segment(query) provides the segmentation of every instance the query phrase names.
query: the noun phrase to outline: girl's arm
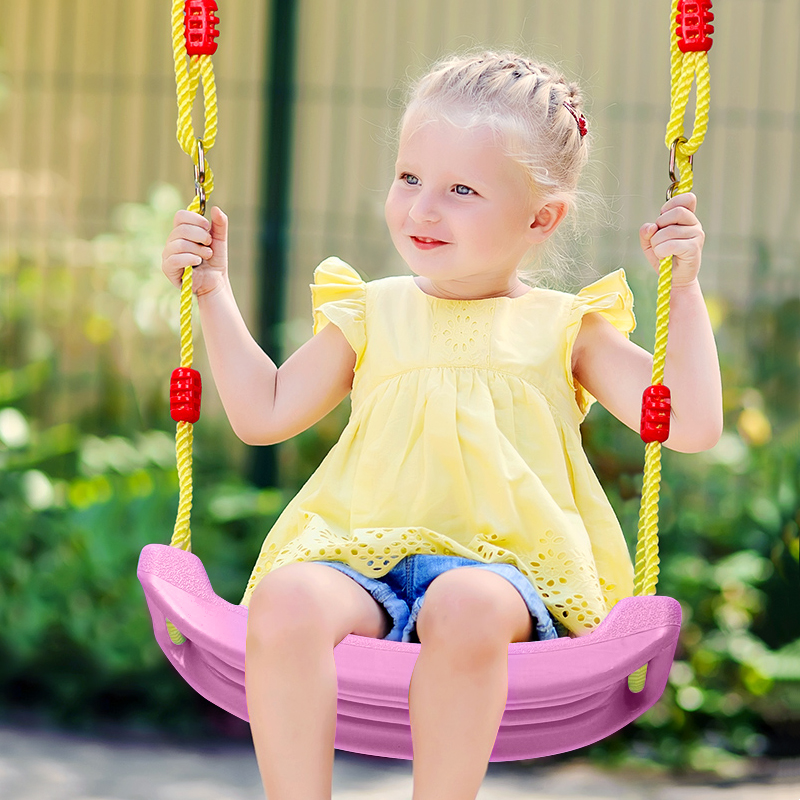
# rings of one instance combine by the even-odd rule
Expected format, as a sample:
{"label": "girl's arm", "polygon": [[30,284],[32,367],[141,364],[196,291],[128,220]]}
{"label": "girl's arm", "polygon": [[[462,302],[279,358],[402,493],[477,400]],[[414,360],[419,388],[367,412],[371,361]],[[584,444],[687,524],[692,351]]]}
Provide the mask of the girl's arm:
{"label": "girl's arm", "polygon": [[[674,197],[663,206],[657,222],[644,225],[640,231],[641,244],[647,258],[657,270],[660,258],[673,255],[673,272],[669,329],[664,383],[671,391],[672,414],[670,435],[664,446],[680,452],[697,452],[714,447],[722,432],[722,401],[721,380],[716,346],[708,314],[697,277],[699,271],[704,234],[695,214],[696,198],[691,192]],[[652,356],[629,340],[606,320],[594,313],[585,316],[573,350],[573,372],[576,379],[605,407],[626,425],[638,432],[640,427],[642,393],[651,382]]]}
{"label": "girl's arm", "polygon": [[255,445],[270,444],[285,440],[311,426],[338,405],[351,389],[356,356],[343,334],[335,325],[330,324],[299,348],[279,369],[253,339],[236,304],[227,275],[227,217],[216,206],[211,213],[211,222],[193,212],[179,211],[175,218],[175,226],[163,254],[162,269],[177,286],[186,265],[194,265],[193,289],[197,295],[204,340],[215,384],[234,432],[246,443]]}

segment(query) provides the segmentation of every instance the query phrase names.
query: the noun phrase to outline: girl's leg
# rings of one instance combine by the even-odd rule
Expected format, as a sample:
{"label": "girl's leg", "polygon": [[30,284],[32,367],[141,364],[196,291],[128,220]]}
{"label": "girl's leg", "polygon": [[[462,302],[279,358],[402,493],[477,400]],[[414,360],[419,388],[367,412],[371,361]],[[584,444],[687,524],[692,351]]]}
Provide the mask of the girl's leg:
{"label": "girl's leg", "polygon": [[301,562],[280,567],[264,577],[254,593],[249,608],[245,676],[248,710],[259,768],[268,800],[330,800],[331,794],[337,700],[337,677],[332,649],[349,633],[382,639],[391,628],[388,615],[366,590],[343,572],[312,562]]}
{"label": "girl's leg", "polygon": [[501,576],[487,570],[460,568],[443,573],[430,584],[417,620],[417,630],[421,647],[412,678],[409,699],[414,756],[413,777],[414,785],[413,800],[474,800],[484,778],[506,703],[508,688],[508,643],[515,641],[528,641],[532,633],[532,618],[519,592]]}

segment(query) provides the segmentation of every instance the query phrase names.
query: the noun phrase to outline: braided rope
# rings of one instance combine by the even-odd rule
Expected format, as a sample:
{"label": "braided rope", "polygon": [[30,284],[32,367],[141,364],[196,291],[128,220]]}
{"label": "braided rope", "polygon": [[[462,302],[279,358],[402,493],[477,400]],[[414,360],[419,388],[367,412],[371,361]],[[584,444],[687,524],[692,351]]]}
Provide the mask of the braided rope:
{"label": "braided rope", "polygon": [[[674,24],[679,0],[673,0],[670,19],[671,33],[671,113],[666,135],[666,144],[669,149],[677,142],[675,153],[680,178],[673,191],[679,193],[691,191],[693,183],[691,158],[701,145],[707,131],[710,100],[710,83],[707,53],[702,51],[683,54],[679,49]],[[178,110],[177,137],[179,143],[197,168],[199,157],[191,116],[194,102],[201,83],[203,87],[205,136],[202,141],[206,153],[214,145],[218,120],[215,81],[211,57],[204,55],[187,58],[185,46],[183,0],[172,0],[172,33]],[[655,594],[658,575],[658,505],[661,470],[660,461],[661,445],[658,441],[646,445],[643,491],[640,513],[634,584],[634,596]],[[176,455],[179,479],[179,503],[171,546],[191,551],[192,463],[193,426],[187,422],[178,422],[176,433]],[[667,257],[660,262],[652,384],[663,384],[669,317],[669,301],[672,273],[672,257]],[[187,266],[182,279],[180,306],[181,367],[191,367],[193,360],[192,305],[192,268]],[[694,78],[698,81],[694,131],[687,141],[683,136],[683,121]],[[642,691],[646,673],[646,665],[629,677],[631,691]],[[204,187],[207,197],[213,189],[213,173],[206,163]],[[178,644],[185,640],[172,623],[168,623],[171,638]],[[200,212],[200,201],[196,194],[187,210]]]}
{"label": "braided rope", "polygon": [[[710,99],[710,77],[707,52],[700,51],[684,53],[679,49],[675,23],[679,0],[673,0],[670,19],[671,83],[671,111],[665,138],[667,149],[674,147],[679,180],[671,189],[673,194],[691,191],[693,178],[691,158],[703,142],[708,126]],[[639,520],[634,583],[634,596],[647,596],[655,594],[659,571],[658,510],[661,470],[661,443],[656,441],[646,444],[642,496]],[[651,384],[662,384],[666,357],[669,316],[669,304],[672,275],[672,256],[660,260],[657,296],[656,327]],[[683,124],[691,88],[696,77],[697,83],[694,129],[689,140],[685,139]],[[634,692],[640,692],[644,687],[647,666],[645,665],[629,677],[629,688]]]}
{"label": "braided rope", "polygon": [[[184,31],[184,0],[172,0],[172,37],[178,111],[177,126],[177,139],[184,152],[191,157],[195,167],[199,166],[198,142],[192,125],[192,109],[201,83],[203,88],[204,112],[204,136],[201,141],[205,152],[211,149],[216,139],[218,117],[215,80],[211,55],[187,56]],[[191,530],[190,525],[193,494],[192,469],[193,423],[179,421],[176,430],[176,457],[179,481],[179,494],[178,509],[170,546],[191,552]],[[193,268],[189,266],[185,269],[182,279],[180,298],[180,317],[181,367],[191,367],[193,362],[192,301]],[[207,197],[214,188],[213,172],[206,162],[203,187]],[[168,633],[175,644],[181,644],[186,640],[171,622],[167,621]],[[187,208],[197,213],[201,211],[200,197],[196,194]]]}

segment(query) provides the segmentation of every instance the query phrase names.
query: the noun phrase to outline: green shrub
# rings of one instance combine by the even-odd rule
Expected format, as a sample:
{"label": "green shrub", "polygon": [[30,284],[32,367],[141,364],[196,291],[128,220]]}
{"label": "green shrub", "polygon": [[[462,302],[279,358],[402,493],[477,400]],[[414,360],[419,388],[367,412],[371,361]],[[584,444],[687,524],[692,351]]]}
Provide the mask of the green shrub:
{"label": "green shrub", "polygon": [[[7,356],[0,379],[0,709],[35,708],[70,726],[90,726],[108,718],[192,733],[243,729],[194,693],[178,678],[156,645],[136,571],[137,556],[145,543],[169,541],[178,497],[171,428],[164,389],[176,352],[175,295],[156,267],[176,202],[173,189],[159,187],[147,205],[122,208],[117,231],[91,243],[92,263],[39,265],[20,256],[0,267],[0,347]],[[794,298],[775,305],[760,300],[746,311],[727,310],[712,301],[725,384],[725,434],[716,449],[697,455],[664,454],[661,513],[661,570],[659,592],[680,600],[685,622],[669,683],[661,700],[634,724],[587,751],[603,763],[645,762],[659,767],[704,769],[735,778],[748,756],[797,754],[800,724],[800,626],[798,615],[798,525],[800,521],[800,424],[798,417],[799,302]],[[286,502],[324,457],[346,421],[347,403],[319,424],[281,447],[283,489],[259,490],[242,478],[242,450],[223,418],[205,413],[195,432],[194,550],[203,560],[218,595],[237,603],[263,539]],[[587,452],[635,550],[643,446],[638,437],[596,406],[582,430]],[[639,342],[648,348],[652,329],[652,283],[636,286]]]}

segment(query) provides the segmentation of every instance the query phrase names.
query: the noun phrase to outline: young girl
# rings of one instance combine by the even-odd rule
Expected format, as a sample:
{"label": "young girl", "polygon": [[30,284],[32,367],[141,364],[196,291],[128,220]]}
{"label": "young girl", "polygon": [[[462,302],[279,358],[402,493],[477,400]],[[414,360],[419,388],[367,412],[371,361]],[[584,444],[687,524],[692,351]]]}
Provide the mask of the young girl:
{"label": "young girl", "polygon": [[[620,269],[573,295],[532,287],[519,280],[518,269],[530,251],[543,245],[568,214],[589,148],[579,89],[552,69],[513,54],[488,54],[442,61],[416,84],[403,118],[395,174],[384,208],[392,240],[413,275],[364,282],[356,271],[336,258],[327,258],[313,273],[314,336],[278,369],[251,337],[236,306],[227,275],[227,217],[214,207],[210,222],[188,211],[178,211],[163,257],[163,270],[176,286],[190,264],[212,373],[233,429],[249,445],[278,443],[310,427],[351,393],[352,413],[338,443],[280,517],[264,543],[243,601],[249,605],[246,686],[253,736],[264,786],[270,800],[330,798],[338,686],[332,649],[348,634],[422,643],[409,692],[414,758],[414,800],[471,800],[481,785],[507,699],[508,643],[589,634],[617,601],[632,594],[632,562],[622,532],[581,447],[579,426],[595,399],[638,432],[643,390],[650,384],[652,357],[627,339],[635,324],[631,294]],[[704,236],[691,193],[667,201],[656,221],[640,228],[641,246],[651,264],[673,255],[672,309],[665,382],[672,391],[671,449],[692,453],[713,446],[721,432],[721,390],[715,343],[697,278]]]}

